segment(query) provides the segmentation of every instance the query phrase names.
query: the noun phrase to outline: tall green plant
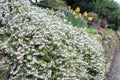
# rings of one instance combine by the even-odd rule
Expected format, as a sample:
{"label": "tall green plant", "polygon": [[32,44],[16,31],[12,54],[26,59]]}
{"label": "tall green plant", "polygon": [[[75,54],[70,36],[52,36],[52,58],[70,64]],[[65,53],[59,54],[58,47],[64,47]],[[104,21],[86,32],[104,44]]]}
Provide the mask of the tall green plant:
{"label": "tall green plant", "polygon": [[93,1],[94,12],[98,13],[100,16],[101,10],[102,10],[104,6],[103,1],[104,3],[104,0],[100,1],[102,0],[98,0],[94,1],[94,0]]}

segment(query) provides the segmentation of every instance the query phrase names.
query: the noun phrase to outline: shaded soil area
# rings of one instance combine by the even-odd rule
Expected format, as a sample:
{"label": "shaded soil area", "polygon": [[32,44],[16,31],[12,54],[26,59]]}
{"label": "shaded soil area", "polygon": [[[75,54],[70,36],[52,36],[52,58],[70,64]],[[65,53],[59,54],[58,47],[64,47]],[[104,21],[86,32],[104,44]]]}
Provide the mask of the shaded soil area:
{"label": "shaded soil area", "polygon": [[109,73],[107,74],[105,79],[103,80],[120,80],[120,45],[113,59]]}

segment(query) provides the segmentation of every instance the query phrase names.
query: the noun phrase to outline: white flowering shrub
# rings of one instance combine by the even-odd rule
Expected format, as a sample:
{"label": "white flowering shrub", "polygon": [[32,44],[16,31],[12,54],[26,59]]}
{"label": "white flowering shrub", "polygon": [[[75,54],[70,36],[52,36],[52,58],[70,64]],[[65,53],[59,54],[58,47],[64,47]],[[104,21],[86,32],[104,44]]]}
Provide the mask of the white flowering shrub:
{"label": "white flowering shrub", "polygon": [[104,55],[104,51],[101,45],[94,36],[91,35],[86,32],[86,29],[82,28],[78,29],[69,24],[65,24],[66,22],[61,19],[54,11],[47,9],[42,9],[38,7],[32,6],[30,4],[28,0],[13,0],[13,2],[7,2],[7,1],[1,4],[0,5],[1,8],[5,14],[4,17],[6,25],[0,28],[0,32],[2,36],[3,40],[2,41],[2,48],[4,48],[6,53],[9,54],[10,75],[9,80],[103,80],[105,71]]}

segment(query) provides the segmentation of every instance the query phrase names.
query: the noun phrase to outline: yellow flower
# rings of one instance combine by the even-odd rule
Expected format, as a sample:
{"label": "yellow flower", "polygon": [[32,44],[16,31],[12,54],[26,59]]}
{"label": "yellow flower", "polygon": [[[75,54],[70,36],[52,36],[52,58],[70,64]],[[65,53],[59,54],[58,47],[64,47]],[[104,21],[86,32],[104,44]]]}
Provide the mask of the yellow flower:
{"label": "yellow flower", "polygon": [[88,16],[88,13],[86,11],[82,14],[86,17]]}
{"label": "yellow flower", "polygon": [[71,6],[68,6],[68,10],[70,11],[71,10]]}
{"label": "yellow flower", "polygon": [[76,12],[74,11],[71,13],[74,15],[76,15]]}
{"label": "yellow flower", "polygon": [[73,10],[73,9],[71,9],[70,11],[72,14]]}
{"label": "yellow flower", "polygon": [[75,10],[75,12],[80,12],[80,8],[78,6]]}
{"label": "yellow flower", "polygon": [[80,17],[77,15],[76,14],[75,19],[78,19]]}
{"label": "yellow flower", "polygon": [[93,19],[93,17],[88,17],[88,21],[92,21]]}
{"label": "yellow flower", "polygon": [[80,19],[82,16],[81,12],[79,15]]}

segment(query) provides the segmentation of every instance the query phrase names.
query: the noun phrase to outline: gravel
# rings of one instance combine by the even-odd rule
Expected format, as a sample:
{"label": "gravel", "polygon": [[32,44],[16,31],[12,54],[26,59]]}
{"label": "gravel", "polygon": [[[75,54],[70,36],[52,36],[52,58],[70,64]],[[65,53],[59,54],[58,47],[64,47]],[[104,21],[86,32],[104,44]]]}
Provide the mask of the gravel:
{"label": "gravel", "polygon": [[105,79],[103,80],[120,80],[120,45],[119,47],[112,62],[111,68],[109,73],[107,74]]}

